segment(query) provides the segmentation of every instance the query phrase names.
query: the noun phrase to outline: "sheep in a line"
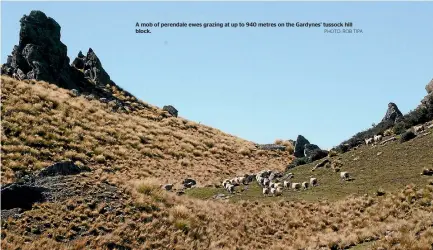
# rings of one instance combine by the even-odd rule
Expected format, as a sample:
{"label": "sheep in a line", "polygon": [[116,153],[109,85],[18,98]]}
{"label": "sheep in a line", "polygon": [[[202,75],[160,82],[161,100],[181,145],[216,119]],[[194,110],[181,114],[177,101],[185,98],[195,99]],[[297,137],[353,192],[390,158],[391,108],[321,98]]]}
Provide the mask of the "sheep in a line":
{"label": "sheep in a line", "polygon": [[382,135],[375,135],[374,138],[374,142],[378,142],[382,140]]}
{"label": "sheep in a line", "polygon": [[365,139],[365,143],[367,146],[373,143],[374,139],[375,138],[367,138],[369,139]]}
{"label": "sheep in a line", "polygon": [[227,184],[226,188],[229,193],[234,193],[235,191],[235,186],[231,184]]}
{"label": "sheep in a line", "polygon": [[341,172],[340,174],[340,178],[343,180],[348,180],[350,178],[350,174],[347,172]]}
{"label": "sheep in a line", "polygon": [[290,181],[284,181],[283,183],[283,187],[288,188],[289,190],[291,183]]}
{"label": "sheep in a line", "polygon": [[424,126],[422,125],[418,125],[420,126],[416,126],[415,125],[414,130],[415,133],[419,133],[423,131],[424,131]]}
{"label": "sheep in a line", "polygon": [[309,183],[307,182],[302,182],[302,187],[304,190],[308,189],[309,185]]}
{"label": "sheep in a line", "polygon": [[270,191],[273,196],[278,196],[282,195],[282,189],[281,187],[277,187],[275,188],[271,188]]}
{"label": "sheep in a line", "polygon": [[291,188],[295,190],[299,190],[301,187],[301,183],[292,183],[292,184]]}
{"label": "sheep in a line", "polygon": [[263,187],[263,190],[262,191],[264,196],[267,196],[269,194],[270,190],[268,187]]}
{"label": "sheep in a line", "polygon": [[316,186],[318,184],[317,179],[318,178],[314,178],[312,177],[311,176],[310,181],[311,186]]}

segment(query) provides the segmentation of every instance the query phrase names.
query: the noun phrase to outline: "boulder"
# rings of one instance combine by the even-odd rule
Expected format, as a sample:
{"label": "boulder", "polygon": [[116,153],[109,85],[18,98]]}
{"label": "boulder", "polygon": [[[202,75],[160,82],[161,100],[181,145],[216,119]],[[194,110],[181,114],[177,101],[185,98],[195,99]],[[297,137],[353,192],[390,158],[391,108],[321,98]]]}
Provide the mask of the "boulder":
{"label": "boulder", "polygon": [[408,132],[403,133],[400,138],[400,142],[402,143],[413,139],[417,136],[411,131],[406,131]]}
{"label": "boulder", "polygon": [[400,111],[395,103],[391,102],[388,104],[388,108],[386,113],[383,119],[382,118],[382,122],[387,122],[389,121],[394,122],[398,122],[402,117],[403,119],[403,115]]}
{"label": "boulder", "polygon": [[19,208],[27,210],[30,209],[35,202],[41,202],[45,200],[43,192],[47,191],[45,188],[28,185],[26,184],[15,183],[11,184],[8,184],[1,188],[1,209],[10,209]]}
{"label": "boulder", "polygon": [[294,151],[294,156],[297,157],[302,157],[306,156],[304,154],[305,145],[310,143],[306,138],[301,135],[298,135],[295,146]]}
{"label": "boulder", "polygon": [[178,115],[178,110],[171,105],[167,105],[163,107],[163,110],[168,112],[171,115],[175,117],[179,116]]}
{"label": "boulder", "polygon": [[309,162],[313,162],[317,160],[319,160],[328,156],[328,151],[326,150],[317,149],[317,150],[312,151],[309,157],[308,156],[309,161],[308,159]]}
{"label": "boulder", "polygon": [[321,150],[320,149],[317,145],[313,144],[305,144],[304,147],[304,156],[306,157],[310,157],[313,152],[317,150]]}
{"label": "boulder", "polygon": [[72,162],[70,161],[66,161],[62,162],[59,162],[45,168],[41,171],[40,170],[39,176],[43,177],[45,176],[66,175],[73,175],[78,174],[84,171],[88,171],[91,170],[87,167],[79,167]]}
{"label": "boulder", "polygon": [[190,188],[195,185],[197,184],[195,180],[190,178],[186,178],[182,183],[183,184],[185,188]]}

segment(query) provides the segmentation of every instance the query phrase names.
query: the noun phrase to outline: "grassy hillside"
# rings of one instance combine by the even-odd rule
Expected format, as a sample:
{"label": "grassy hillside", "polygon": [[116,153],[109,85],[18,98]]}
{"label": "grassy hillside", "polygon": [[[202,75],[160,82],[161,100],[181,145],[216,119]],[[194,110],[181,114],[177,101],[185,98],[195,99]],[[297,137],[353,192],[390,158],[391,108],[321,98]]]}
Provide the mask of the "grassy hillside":
{"label": "grassy hillside", "polygon": [[[308,180],[310,176],[318,177],[320,186],[304,191],[286,191],[282,197],[263,198],[256,183],[226,200],[210,199],[214,194],[227,192],[213,187],[193,188],[182,197],[162,190],[158,185],[164,182],[178,182],[187,176],[198,180],[199,184],[218,183],[224,178],[265,169],[283,169],[292,159],[288,152],[275,152],[255,150],[252,143],[182,118],[166,117],[161,109],[145,104],[146,108],[128,112],[113,112],[107,104],[81,97],[75,97],[68,91],[47,83],[31,81],[21,82],[2,76],[1,97],[2,110],[1,169],[2,184],[14,181],[17,173],[35,171],[57,161],[71,159],[79,165],[88,165],[92,171],[75,175],[49,177],[43,180],[53,191],[55,199],[33,205],[32,209],[1,221],[1,249],[303,249],[408,249],[427,250],[433,247],[433,180],[419,174],[423,167],[432,167],[433,134],[402,143],[395,142],[373,148],[365,146],[332,158],[341,162],[341,170],[351,172],[355,180],[348,182],[339,181],[339,175],[328,168],[311,171],[314,163],[290,169],[295,175],[294,181]],[[374,194],[380,187],[386,191],[383,197]]]}
{"label": "grassy hillside", "polygon": [[[431,178],[420,174],[424,168],[433,168],[433,128],[430,134],[421,137],[417,137],[410,141],[403,143],[397,141],[389,142],[388,144],[375,146],[363,146],[358,149],[346,153],[331,157],[331,162],[337,162],[342,171],[348,171],[354,179],[351,181],[344,181],[340,180],[340,174],[335,172],[330,168],[317,168],[313,173],[311,170],[320,160],[309,164],[296,167],[290,170],[294,175],[293,182],[300,182],[309,181],[310,177],[318,178],[319,186],[303,191],[297,191],[289,190],[285,191],[281,197],[275,198],[263,197],[262,190],[256,183],[249,186],[247,190],[241,192],[242,188],[238,188],[239,193],[233,196],[231,200],[278,200],[282,198],[289,200],[306,200],[310,201],[325,200],[333,201],[338,200],[354,194],[358,195],[362,195],[366,194],[373,195],[379,190],[387,192],[395,192],[402,189],[407,185],[412,184],[424,186]],[[201,198],[208,198],[218,193],[222,193],[229,194],[224,189],[208,188],[189,190],[190,196]]]}
{"label": "grassy hillside", "polygon": [[[181,118],[163,118],[164,110],[146,104],[146,108],[131,112],[112,112],[109,105],[96,100],[88,100],[83,97],[73,97],[70,91],[59,88],[55,85],[44,82],[29,81],[21,82],[2,75],[2,101],[2,125],[2,165],[1,174],[3,182],[12,182],[15,178],[14,172],[25,170],[29,172],[40,169],[57,161],[69,159],[98,171],[118,173],[120,177],[127,179],[153,176],[165,182],[178,182],[189,176],[203,184],[212,183],[215,178],[238,174],[243,174],[258,170],[264,167],[282,170],[292,159],[287,152],[273,152],[256,150],[253,143],[222,132],[216,129]],[[116,95],[122,98],[122,92]]]}

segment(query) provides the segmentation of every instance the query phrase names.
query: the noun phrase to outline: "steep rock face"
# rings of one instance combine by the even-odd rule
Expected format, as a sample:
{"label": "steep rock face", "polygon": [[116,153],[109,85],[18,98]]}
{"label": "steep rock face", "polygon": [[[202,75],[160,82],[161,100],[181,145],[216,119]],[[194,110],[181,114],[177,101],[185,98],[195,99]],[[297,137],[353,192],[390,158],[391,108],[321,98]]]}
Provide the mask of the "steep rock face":
{"label": "steep rock face", "polygon": [[304,157],[304,153],[305,145],[310,143],[306,138],[301,135],[297,135],[299,136],[297,137],[294,152],[294,156],[297,157]]}
{"label": "steep rock face", "polygon": [[403,115],[400,111],[395,103],[391,102],[388,104],[388,108],[386,113],[383,119],[382,118],[382,122],[392,121],[393,122],[398,122],[403,116]]}
{"label": "steep rock face", "polygon": [[102,66],[101,62],[92,49],[90,47],[85,57],[80,50],[78,55],[71,65],[80,70],[84,73],[84,77],[99,86],[104,87],[108,84],[111,85],[113,84],[108,74]]}
{"label": "steep rock face", "polygon": [[21,27],[19,37],[19,44],[13,47],[12,55],[8,57],[7,62],[2,66],[1,73],[16,77],[21,80],[30,79],[42,80],[57,84],[61,87],[71,89],[78,87],[71,75],[71,70],[69,64],[69,59],[67,55],[67,46],[60,41],[60,25],[53,19],[46,16],[42,11],[31,11],[29,15],[25,15],[21,18],[20,23]]}

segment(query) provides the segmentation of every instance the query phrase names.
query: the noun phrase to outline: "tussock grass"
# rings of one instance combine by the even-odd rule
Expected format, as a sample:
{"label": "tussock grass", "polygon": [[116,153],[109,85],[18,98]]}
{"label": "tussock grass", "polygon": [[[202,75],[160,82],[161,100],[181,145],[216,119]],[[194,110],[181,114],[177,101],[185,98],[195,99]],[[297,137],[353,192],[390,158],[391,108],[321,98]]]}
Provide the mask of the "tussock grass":
{"label": "tussock grass", "polygon": [[[263,152],[259,153],[249,150],[255,144],[224,133],[219,130],[184,119],[171,117],[162,119],[163,110],[149,105],[144,109],[123,113],[112,112],[109,105],[95,100],[88,100],[83,97],[73,97],[70,91],[42,81],[17,81],[6,76],[1,76],[2,159],[1,177],[4,183],[15,181],[14,172],[23,170],[31,172],[58,161],[65,160],[79,161],[93,169],[106,168],[121,172],[128,180],[151,176],[160,178],[162,182],[173,182],[188,177],[193,177],[201,184],[211,183],[216,176],[226,176],[236,171],[248,172],[252,170],[258,171],[265,165],[271,164],[282,170],[291,160],[287,152],[279,153],[277,158],[274,153]],[[121,90],[115,89],[115,94],[121,96]],[[237,153],[242,148],[247,150],[243,153]],[[231,159],[230,163],[220,160]],[[213,169],[210,173],[207,169]]]}

